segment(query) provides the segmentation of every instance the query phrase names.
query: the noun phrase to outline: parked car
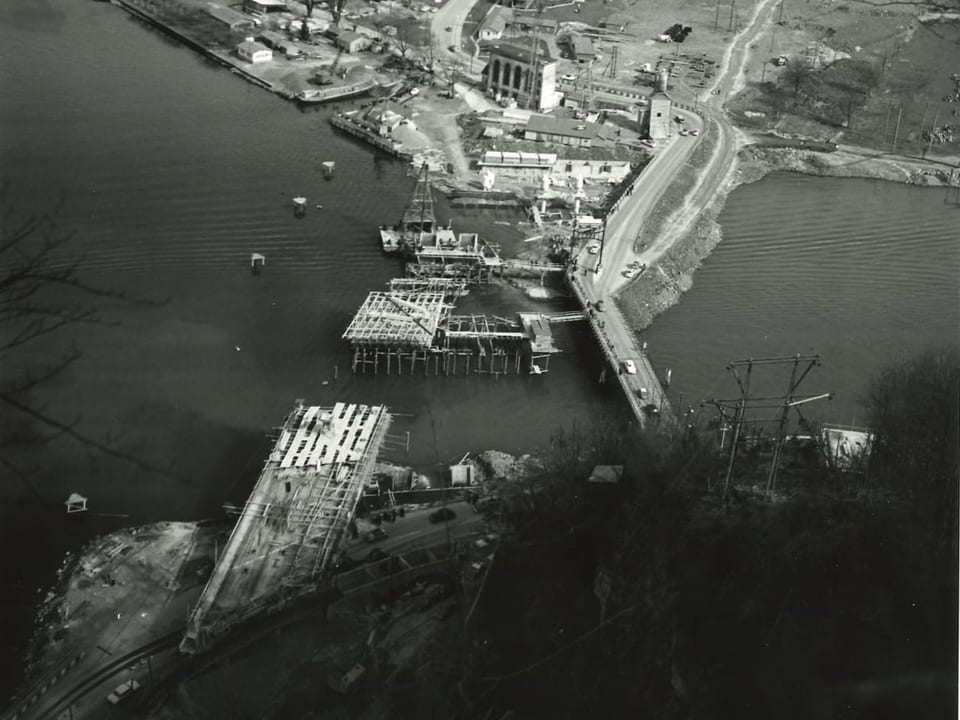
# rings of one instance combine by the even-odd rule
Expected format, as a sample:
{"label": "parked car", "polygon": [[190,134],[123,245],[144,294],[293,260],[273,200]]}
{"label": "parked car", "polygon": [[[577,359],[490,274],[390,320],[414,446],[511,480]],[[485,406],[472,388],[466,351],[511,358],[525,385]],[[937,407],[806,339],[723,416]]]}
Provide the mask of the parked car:
{"label": "parked car", "polygon": [[571,82],[575,82],[577,77],[571,74],[565,74],[561,75],[561,81]]}
{"label": "parked car", "polygon": [[141,687],[140,683],[134,679],[130,679],[116,687],[107,697],[107,701],[113,705],[117,705],[131,696]]}
{"label": "parked car", "polygon": [[679,135],[682,136],[687,136],[690,134],[688,130],[684,129],[680,129],[679,131]]}
{"label": "parked car", "polygon": [[368,533],[367,532],[366,539],[367,543],[374,543],[383,540],[387,538],[387,534],[381,527],[376,527]]}
{"label": "parked car", "polygon": [[637,373],[637,369],[635,364],[632,359],[627,359],[621,362],[621,367],[622,371],[628,374],[632,375]]}
{"label": "parked car", "polygon": [[682,116],[678,115],[674,118],[677,123],[681,124],[685,123],[685,118]]}
{"label": "parked car", "polygon": [[631,279],[635,277],[639,274],[639,270],[636,268],[629,267],[622,272],[623,276],[629,279]]}
{"label": "parked car", "polygon": [[655,148],[656,146],[654,142],[652,140],[648,139],[644,139],[640,141],[642,145],[644,145],[650,148]]}
{"label": "parked car", "polygon": [[587,246],[587,250],[589,254],[594,255],[598,254],[600,250],[600,245],[597,243],[593,243]]}
{"label": "parked car", "polygon": [[636,260],[630,263],[629,262],[628,268],[633,268],[637,269],[641,267],[641,262],[638,260]]}
{"label": "parked car", "polygon": [[693,129],[689,131],[692,136],[698,136],[699,134],[699,130],[697,129]]}
{"label": "parked car", "polygon": [[456,514],[452,509],[443,507],[437,510],[429,515],[429,521],[432,523],[439,523],[446,522],[455,518]]}

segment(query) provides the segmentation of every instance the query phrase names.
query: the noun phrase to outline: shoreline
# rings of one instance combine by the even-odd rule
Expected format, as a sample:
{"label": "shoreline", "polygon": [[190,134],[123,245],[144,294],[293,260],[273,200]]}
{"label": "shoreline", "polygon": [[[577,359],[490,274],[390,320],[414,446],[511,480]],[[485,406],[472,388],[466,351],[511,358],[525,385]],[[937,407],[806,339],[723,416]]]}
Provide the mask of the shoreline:
{"label": "shoreline", "polygon": [[731,193],[741,186],[758,182],[772,172],[791,172],[810,176],[857,179],[872,179],[926,187],[947,187],[950,182],[950,167],[935,159],[915,160],[900,156],[879,156],[842,148],[833,154],[789,148],[766,148],[761,145],[749,144],[740,148],[735,162],[719,191],[701,212],[692,227],[651,267],[649,272],[623,291],[618,299],[630,327],[636,334],[649,328],[658,316],[679,302],[683,294],[693,287],[695,273],[723,238],[723,230],[719,218]]}

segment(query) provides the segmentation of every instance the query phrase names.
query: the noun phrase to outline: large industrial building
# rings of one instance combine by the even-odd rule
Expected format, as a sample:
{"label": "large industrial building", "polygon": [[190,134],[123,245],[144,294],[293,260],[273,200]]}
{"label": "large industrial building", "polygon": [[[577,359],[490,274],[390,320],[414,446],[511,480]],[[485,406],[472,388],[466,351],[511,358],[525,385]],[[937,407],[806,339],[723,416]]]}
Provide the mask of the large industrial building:
{"label": "large industrial building", "polygon": [[541,48],[525,48],[505,43],[491,46],[489,61],[483,73],[483,89],[498,100],[515,100],[519,107],[542,111],[558,107],[562,95],[556,89],[557,69],[557,62],[551,57],[547,48],[541,43]]}

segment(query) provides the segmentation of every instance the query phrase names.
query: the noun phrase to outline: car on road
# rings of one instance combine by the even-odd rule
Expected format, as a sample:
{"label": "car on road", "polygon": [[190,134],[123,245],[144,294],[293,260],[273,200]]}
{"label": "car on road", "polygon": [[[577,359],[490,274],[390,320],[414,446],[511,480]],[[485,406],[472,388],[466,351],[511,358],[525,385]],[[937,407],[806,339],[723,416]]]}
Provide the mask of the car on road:
{"label": "car on road", "polygon": [[679,115],[676,115],[674,119],[678,124],[682,124],[685,123],[685,118]]}
{"label": "car on road", "polygon": [[642,400],[646,399],[648,395],[648,389],[645,387],[641,387],[638,392],[639,396]]}
{"label": "car on road", "polygon": [[452,30],[452,26],[447,26],[445,29],[446,32],[451,32]]}
{"label": "car on road", "polygon": [[375,527],[374,529],[367,533],[366,538],[367,543],[374,543],[383,540],[387,538],[387,533],[383,529],[379,527]]}
{"label": "car on road", "polygon": [[449,508],[443,508],[439,509],[428,516],[429,521],[435,524],[449,521],[456,517],[456,513]]}
{"label": "car on road", "polygon": [[600,250],[600,245],[597,243],[592,243],[587,246],[587,252],[592,255],[598,254]]}
{"label": "car on road", "polygon": [[632,359],[627,359],[621,362],[621,368],[624,373],[628,374],[633,375],[637,373],[637,369],[635,364]]}
{"label": "car on road", "polygon": [[129,680],[117,686],[107,697],[107,701],[113,705],[117,705],[128,698],[140,689],[141,685],[137,680],[129,679]]}
{"label": "car on road", "polygon": [[680,129],[679,131],[679,135],[682,136],[687,136],[690,134],[688,130],[684,129]]}
{"label": "car on road", "polygon": [[698,136],[699,134],[699,130],[697,129],[693,129],[689,131],[692,136]]}
{"label": "car on road", "polygon": [[457,50],[456,46],[452,45],[449,45],[447,49],[448,49],[449,52],[457,52]]}

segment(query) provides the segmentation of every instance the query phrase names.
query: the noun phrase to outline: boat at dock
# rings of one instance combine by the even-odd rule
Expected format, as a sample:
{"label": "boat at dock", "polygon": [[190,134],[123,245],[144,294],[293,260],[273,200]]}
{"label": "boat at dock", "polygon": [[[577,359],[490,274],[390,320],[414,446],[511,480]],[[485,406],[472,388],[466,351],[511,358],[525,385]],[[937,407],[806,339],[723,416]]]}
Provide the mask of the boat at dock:
{"label": "boat at dock", "polygon": [[364,80],[347,85],[331,86],[321,88],[310,88],[297,93],[294,97],[298,102],[308,104],[325,103],[366,94],[380,86],[375,80]]}

